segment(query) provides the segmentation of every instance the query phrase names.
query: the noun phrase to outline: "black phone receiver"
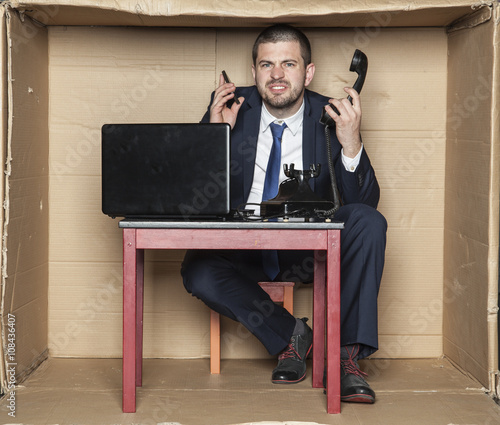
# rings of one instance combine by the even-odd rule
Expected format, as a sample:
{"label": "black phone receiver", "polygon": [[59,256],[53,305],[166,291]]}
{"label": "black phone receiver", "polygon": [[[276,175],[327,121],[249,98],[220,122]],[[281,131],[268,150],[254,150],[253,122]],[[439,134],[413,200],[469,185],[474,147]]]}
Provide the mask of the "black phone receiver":
{"label": "black phone receiver", "polygon": [[[362,88],[365,81],[368,65],[368,60],[366,55],[360,50],[356,49],[353,56],[349,71],[358,73],[358,77],[353,86],[354,89],[360,94]],[[328,114],[323,107],[322,115],[320,119],[321,123],[327,126],[335,127],[335,122]],[[340,115],[340,114],[336,107],[332,105],[330,105],[336,114]],[[352,103],[352,97],[348,95],[348,100]]]}
{"label": "black phone receiver", "polygon": [[[224,79],[226,83],[231,83],[231,82],[225,70],[222,70],[222,74]],[[235,103],[239,105],[240,103],[239,99],[238,99],[235,94],[234,101]]]}
{"label": "black phone receiver", "polygon": [[[334,207],[324,213],[326,217],[333,217],[342,204],[342,199],[338,187],[335,172],[332,153],[332,144],[330,132],[330,128],[334,128],[336,124],[334,120],[330,117],[324,107],[320,121],[324,126],[328,163],[328,167],[331,181],[332,195]],[[358,77],[353,87],[358,93],[360,93],[365,80],[368,66],[368,61],[366,55],[360,50],[356,49],[350,66],[350,71],[358,73]],[[336,107],[330,104],[335,113],[340,114]],[[348,95],[348,100],[352,103],[352,97]]]}

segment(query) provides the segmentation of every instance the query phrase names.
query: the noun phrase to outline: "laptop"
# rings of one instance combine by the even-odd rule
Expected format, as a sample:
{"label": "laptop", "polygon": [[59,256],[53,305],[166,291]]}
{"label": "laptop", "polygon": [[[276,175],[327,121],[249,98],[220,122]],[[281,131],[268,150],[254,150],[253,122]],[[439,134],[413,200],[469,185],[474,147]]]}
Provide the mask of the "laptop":
{"label": "laptop", "polygon": [[226,217],[230,211],[229,183],[230,163],[230,125],[222,124],[105,124],[102,128],[102,212],[112,217],[164,219],[214,219]]}

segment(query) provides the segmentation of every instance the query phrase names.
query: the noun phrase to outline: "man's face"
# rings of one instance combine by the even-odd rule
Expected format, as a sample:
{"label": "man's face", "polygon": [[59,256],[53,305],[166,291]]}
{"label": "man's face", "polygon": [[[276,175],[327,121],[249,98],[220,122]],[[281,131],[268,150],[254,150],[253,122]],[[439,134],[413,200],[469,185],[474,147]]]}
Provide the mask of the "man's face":
{"label": "man's face", "polygon": [[278,118],[286,118],[293,115],[300,108],[304,94],[305,87],[309,85],[313,77],[315,68],[312,63],[306,67],[302,58],[299,43],[294,41],[288,42],[266,43],[259,45],[256,63],[252,67],[253,74],[256,86],[269,112]]}

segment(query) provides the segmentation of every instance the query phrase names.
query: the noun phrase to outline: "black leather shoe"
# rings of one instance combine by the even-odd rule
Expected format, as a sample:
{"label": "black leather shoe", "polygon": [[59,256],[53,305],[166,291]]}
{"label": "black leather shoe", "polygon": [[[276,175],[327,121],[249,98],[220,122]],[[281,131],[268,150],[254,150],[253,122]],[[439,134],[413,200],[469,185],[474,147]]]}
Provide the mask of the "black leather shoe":
{"label": "black leather shoe", "polygon": [[[366,403],[373,404],[375,401],[375,393],[363,377],[368,375],[361,371],[357,362],[357,353],[360,347],[356,345],[351,348],[342,347],[343,352],[348,354],[348,358],[341,358],[341,401],[345,402]],[[326,372],[325,370],[323,382],[326,389]]]}
{"label": "black leather shoe", "polygon": [[364,373],[359,368],[355,360],[352,365],[347,366],[341,365],[341,401],[348,402],[365,403],[369,403],[371,404],[375,402],[375,393],[363,377]]}
{"label": "black leather shoe", "polygon": [[304,322],[305,329],[302,334],[292,335],[289,343],[286,349],[282,351],[278,358],[278,366],[273,370],[272,377],[272,382],[278,384],[291,384],[300,382],[306,377],[306,359],[312,347],[313,334],[311,328],[306,324],[307,318],[304,319],[299,319]]}

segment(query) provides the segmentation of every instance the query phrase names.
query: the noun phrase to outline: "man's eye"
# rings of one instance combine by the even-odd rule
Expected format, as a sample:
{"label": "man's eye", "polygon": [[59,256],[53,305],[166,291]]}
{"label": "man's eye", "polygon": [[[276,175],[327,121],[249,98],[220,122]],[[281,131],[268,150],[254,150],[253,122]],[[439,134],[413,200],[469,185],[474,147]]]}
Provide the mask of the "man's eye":
{"label": "man's eye", "polygon": [[296,64],[292,63],[286,63],[285,66],[290,68],[291,67],[292,67]]}

